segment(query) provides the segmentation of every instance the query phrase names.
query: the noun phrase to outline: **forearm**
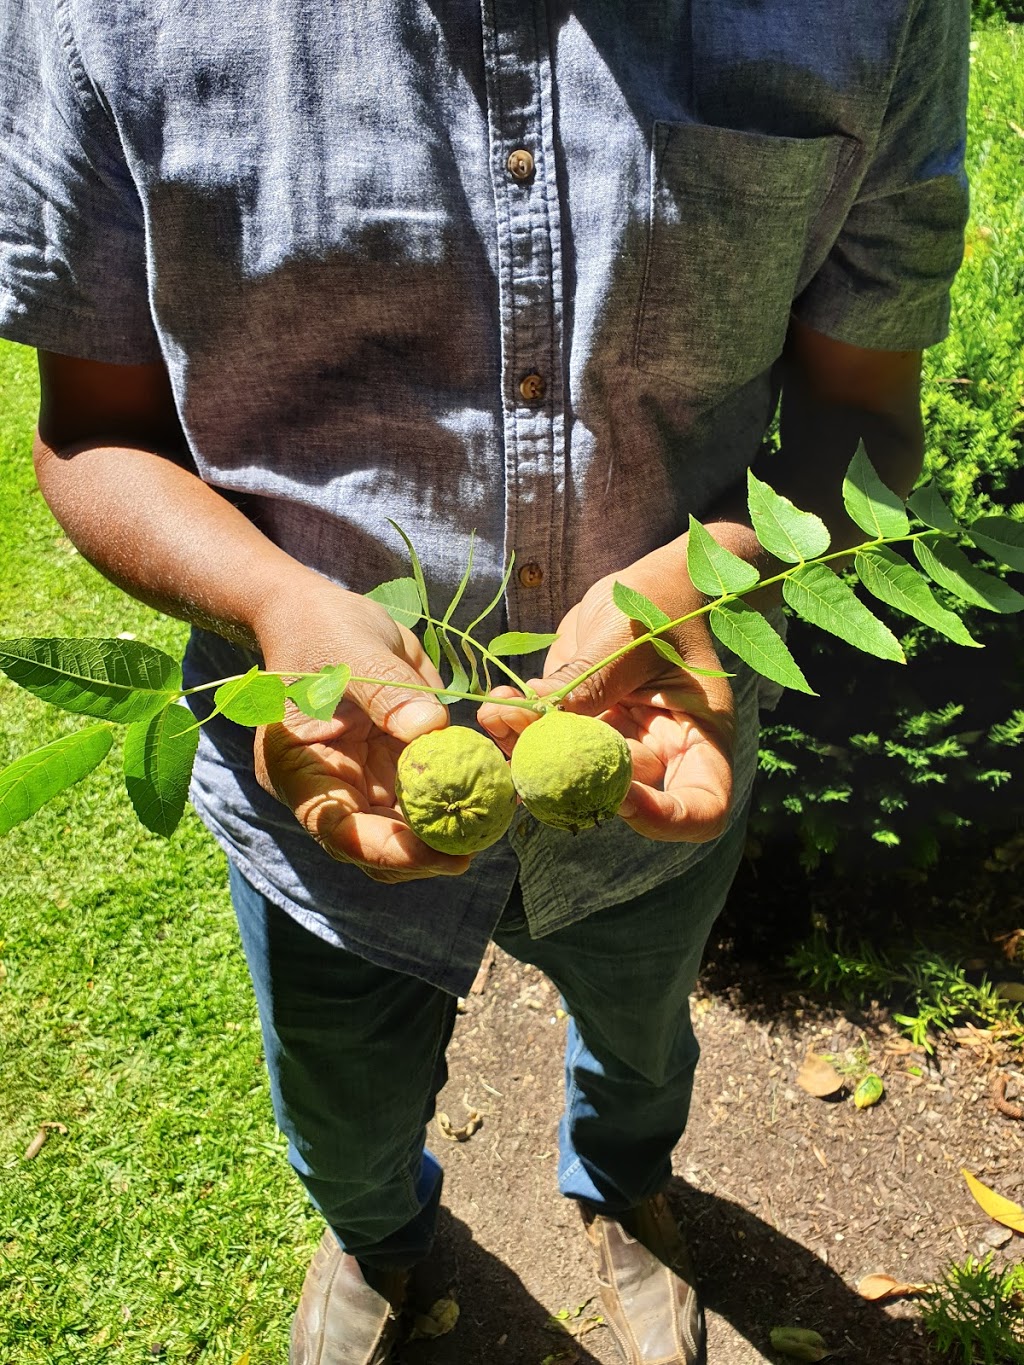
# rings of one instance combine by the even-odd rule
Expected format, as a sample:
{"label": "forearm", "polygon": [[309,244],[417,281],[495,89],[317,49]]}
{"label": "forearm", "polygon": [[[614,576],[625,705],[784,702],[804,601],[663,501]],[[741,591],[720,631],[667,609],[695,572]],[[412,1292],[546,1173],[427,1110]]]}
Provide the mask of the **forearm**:
{"label": "forearm", "polygon": [[[860,544],[865,534],[847,515],[842,494],[843,479],[861,440],[881,481],[903,498],[911,492],[923,466],[924,444],[919,395],[920,356],[915,353],[870,353],[841,347],[802,329],[795,336],[784,363],[780,423],[781,451],[760,457],[753,465],[754,474],[797,506],[820,517],[830,532],[833,551]],[[711,533],[731,551],[756,564],[764,578],[784,567],[759,545],[750,524],[745,481],[728,492],[705,519]],[[755,605],[764,606],[780,594],[764,595]]]}
{"label": "forearm", "polygon": [[264,622],[285,597],[295,600],[314,581],[322,587],[325,581],[274,545],[234,506],[185,467],[151,449],[80,442],[55,449],[37,436],[35,451],[36,474],[43,496],[68,537],[91,564],[125,591],[161,611],[219,633],[234,642],[257,649]]}

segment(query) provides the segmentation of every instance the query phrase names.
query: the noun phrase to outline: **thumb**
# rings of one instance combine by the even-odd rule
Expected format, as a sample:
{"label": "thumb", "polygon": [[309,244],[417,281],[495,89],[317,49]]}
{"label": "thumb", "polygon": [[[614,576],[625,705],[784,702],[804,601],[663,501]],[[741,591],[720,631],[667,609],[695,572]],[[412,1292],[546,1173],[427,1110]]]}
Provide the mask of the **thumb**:
{"label": "thumb", "polygon": [[642,657],[646,652],[643,648],[632,650],[621,658],[593,673],[589,672],[597,661],[580,654],[534,685],[539,695],[546,695],[559,688],[574,684],[562,704],[565,709],[576,713],[596,716],[613,706],[624,697],[645,686],[651,671],[649,658]]}
{"label": "thumb", "polygon": [[374,682],[354,682],[349,685],[346,695],[366,712],[379,729],[407,743],[422,734],[442,728],[448,723],[448,712],[435,695],[419,690],[428,684],[416,670],[393,655],[374,656],[350,660],[353,674]]}

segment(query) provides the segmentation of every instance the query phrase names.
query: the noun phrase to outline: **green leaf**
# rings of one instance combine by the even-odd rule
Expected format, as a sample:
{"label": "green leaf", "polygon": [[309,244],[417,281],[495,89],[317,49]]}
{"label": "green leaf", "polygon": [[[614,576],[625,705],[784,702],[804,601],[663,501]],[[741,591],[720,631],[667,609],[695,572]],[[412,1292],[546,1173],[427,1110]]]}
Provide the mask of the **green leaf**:
{"label": "green leaf", "polygon": [[651,600],[638,591],[616,580],[613,585],[612,592],[613,603],[631,620],[639,622],[649,630],[656,630],[669,624],[671,618]]}
{"label": "green leaf", "polygon": [[139,819],[146,828],[159,835],[168,837],[179,824],[185,807],[194,759],[199,740],[199,728],[191,711],[184,705],[172,704],[146,721],[136,722],[127,729],[124,740],[123,767],[126,789]]}
{"label": "green leaf", "polygon": [[466,568],[442,619],[443,624],[447,625],[450,621],[455,610],[463,596],[471,576],[474,554],[475,532],[470,532]]}
{"label": "green leaf", "polygon": [[811,695],[815,695],[784,641],[763,615],[742,601],[731,601],[715,607],[709,612],[709,620],[712,631],[725,646],[757,672],[782,685]]}
{"label": "green leaf", "polygon": [[940,531],[951,531],[957,529],[957,522],[943,499],[936,483],[932,480],[912,493],[908,499],[907,507],[918,519],[926,525]]}
{"label": "green leaf", "polygon": [[440,632],[440,642],[445,656],[452,670],[452,675],[448,685],[451,691],[440,694],[439,699],[443,704],[460,699],[456,694],[469,691],[469,677],[447,632],[442,628]]}
{"label": "green leaf", "polygon": [[909,522],[903,501],[882,482],[869,458],[861,441],[851,462],[843,486],[844,505],[851,519],[872,538],[893,538],[908,535]]}
{"label": "green leaf", "polygon": [[326,721],[332,718],[351,677],[351,670],[347,664],[325,665],[317,674],[303,676],[286,686],[285,693],[303,713],[316,719]]}
{"label": "green leaf", "polygon": [[507,632],[494,637],[487,645],[488,652],[498,657],[505,657],[529,654],[533,652],[549,648],[558,638],[557,633]]}
{"label": "green leaf", "polygon": [[691,581],[698,591],[714,598],[749,591],[760,581],[760,575],[755,567],[718,544],[702,524],[690,515],[687,551],[687,566]]}
{"label": "green leaf", "polygon": [[1024,596],[1003,580],[976,567],[962,550],[945,538],[927,536],[914,541],[915,553],[921,566],[933,580],[968,603],[999,613],[1010,614],[1024,609]]}
{"label": "green leaf", "polygon": [[799,617],[829,632],[853,646],[877,657],[903,663],[906,657],[896,637],[857,597],[849,586],[824,564],[810,564],[801,567],[783,581],[783,595],[786,602]]}
{"label": "green leaf", "polygon": [[1005,516],[996,515],[979,518],[966,530],[977,547],[996,561],[1024,572],[1024,524]]}
{"label": "green leaf", "polygon": [[[420,560],[411,539],[402,527],[392,519],[388,518],[389,523],[398,533],[405,544],[409,554],[413,575],[420,601],[423,617],[430,617],[430,607],[425,580]],[[440,667],[441,650],[436,628],[431,624],[425,628],[423,639],[424,649],[436,669]]]}
{"label": "green leaf", "polygon": [[180,692],[182,684],[181,666],[166,653],[139,642],[119,639],[21,638],[0,641],[0,666],[12,681],[47,702],[68,711],[123,723],[145,719],[162,708]]}
{"label": "green leaf", "polygon": [[384,582],[364,595],[379,603],[396,622],[411,629],[418,624],[422,616],[419,591],[415,579],[409,576]]}
{"label": "green leaf", "polygon": [[958,644],[981,647],[970,635],[960,618],[940,605],[923,577],[904,559],[889,547],[881,546],[858,552],[855,558],[855,569],[865,587],[882,601],[939,631]]}
{"label": "green leaf", "polygon": [[255,665],[246,675],[223,683],[216,691],[214,697],[217,710],[236,723],[246,726],[257,726],[279,722],[284,718],[286,693],[282,679],[274,674],[261,673]]}
{"label": "green leaf", "polygon": [[18,759],[0,772],[0,836],[9,832],[15,825],[28,818],[50,799],[88,775],[104,758],[112,745],[113,735],[109,725],[97,724],[64,736]]}
{"label": "green leaf", "polygon": [[760,480],[748,468],[748,506],[754,530],[760,544],[774,556],[787,563],[797,563],[823,555],[831,544],[829,531],[819,517],[796,507],[791,501]]}

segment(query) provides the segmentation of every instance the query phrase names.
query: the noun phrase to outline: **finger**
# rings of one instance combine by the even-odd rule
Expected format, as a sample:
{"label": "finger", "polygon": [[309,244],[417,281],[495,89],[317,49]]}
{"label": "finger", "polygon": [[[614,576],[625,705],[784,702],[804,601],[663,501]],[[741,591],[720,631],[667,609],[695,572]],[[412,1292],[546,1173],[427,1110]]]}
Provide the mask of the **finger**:
{"label": "finger", "polygon": [[313,836],[324,851],[343,863],[353,863],[377,882],[411,882],[432,876],[459,876],[471,866],[469,857],[457,857],[429,848],[400,820],[359,810],[336,820],[336,812],[327,802],[306,815],[317,831]]}
{"label": "finger", "polygon": [[406,743],[422,734],[444,727],[448,720],[446,708],[430,693],[414,689],[437,685],[395,654],[355,651],[350,652],[349,663],[355,676],[375,681],[351,682],[345,694],[360,706],[380,729]]}
{"label": "finger", "polygon": [[729,802],[721,790],[694,787],[672,788],[662,791],[635,781],[631,786],[619,813],[629,826],[644,837],[661,842],[705,843],[719,836],[727,826]]}
{"label": "finger", "polygon": [[[481,705],[477,713],[478,723],[502,749],[506,756],[510,756],[517,738],[530,723],[539,718],[538,713],[525,707],[502,705],[490,700]],[[503,697],[522,698],[522,692],[509,686],[493,688],[489,695],[493,698]]]}

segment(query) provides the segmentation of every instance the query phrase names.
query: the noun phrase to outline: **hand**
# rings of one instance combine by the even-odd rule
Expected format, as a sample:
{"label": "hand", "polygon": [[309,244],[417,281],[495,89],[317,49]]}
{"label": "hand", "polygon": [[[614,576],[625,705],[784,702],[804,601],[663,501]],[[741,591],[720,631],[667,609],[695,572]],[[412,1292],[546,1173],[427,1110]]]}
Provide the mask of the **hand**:
{"label": "hand", "polygon": [[[732,790],[733,697],[727,680],[686,673],[647,646],[640,646],[578,685],[565,700],[563,709],[601,717],[625,735],[633,761],[634,779],[619,814],[638,833],[655,840],[701,843],[716,837],[726,826]],[[699,607],[703,600],[688,580],[683,541],[675,541],[620,572],[598,581],[559,624],[559,638],[547,654],[543,679],[530,682],[538,693],[548,695],[627,643],[644,629],[625,618],[611,598],[616,579],[648,596],[673,619]],[[534,712],[487,702],[480,708],[479,721],[508,754],[519,733],[537,718]],[[703,616],[665,635],[684,659],[703,669],[720,666]],[[498,688],[493,696],[517,696],[512,688]]]}
{"label": "hand", "polygon": [[319,579],[299,606],[291,594],[258,632],[266,668],[288,673],[316,671],[327,663],[346,662],[354,675],[389,680],[386,685],[352,683],[330,722],[307,717],[290,704],[283,722],[258,729],[255,741],[255,772],[262,786],[291,808],[299,822],[332,858],[356,865],[374,881],[392,883],[465,872],[471,860],[435,852],[422,843],[409,827],[395,801],[396,760],[409,740],[448,723],[445,708],[430,694],[401,689],[400,682],[441,686],[440,678],[414,634],[396,623],[377,603]]}

